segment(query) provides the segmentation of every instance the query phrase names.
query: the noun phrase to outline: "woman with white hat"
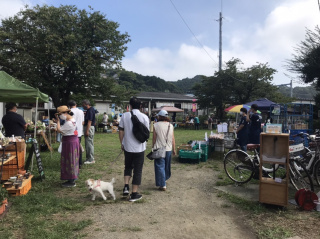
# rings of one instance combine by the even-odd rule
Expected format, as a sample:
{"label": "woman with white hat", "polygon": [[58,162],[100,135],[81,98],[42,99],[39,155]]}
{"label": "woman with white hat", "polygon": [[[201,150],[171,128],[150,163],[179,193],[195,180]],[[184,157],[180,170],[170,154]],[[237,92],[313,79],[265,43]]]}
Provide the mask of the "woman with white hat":
{"label": "woman with white hat", "polygon": [[157,114],[158,118],[158,122],[154,124],[153,141],[153,148],[157,149],[161,147],[166,146],[166,153],[165,158],[155,159],[154,161],[156,186],[162,191],[166,191],[166,182],[171,176],[171,158],[172,154],[175,155],[175,142],[173,126],[169,121],[168,114],[167,110],[162,110]]}
{"label": "woman with white hat", "polygon": [[[79,146],[80,146],[78,138],[78,133],[76,129],[76,123],[72,116],[73,114],[71,110],[66,106],[64,105],[57,108],[56,118],[57,120],[57,131],[63,135],[62,141],[61,160],[61,180],[68,180],[61,185],[64,187],[76,187],[75,181],[78,177],[79,173]],[[61,127],[60,122],[59,118],[66,121]]]}

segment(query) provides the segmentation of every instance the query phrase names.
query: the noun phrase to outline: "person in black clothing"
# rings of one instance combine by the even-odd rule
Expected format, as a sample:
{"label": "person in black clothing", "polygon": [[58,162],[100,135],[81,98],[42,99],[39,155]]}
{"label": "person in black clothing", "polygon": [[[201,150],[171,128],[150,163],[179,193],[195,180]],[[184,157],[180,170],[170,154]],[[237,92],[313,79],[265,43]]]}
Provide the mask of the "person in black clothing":
{"label": "person in black clothing", "polygon": [[260,144],[261,123],[261,116],[257,114],[258,106],[255,104],[253,104],[250,109],[249,112],[246,117],[247,122],[250,122],[249,128],[248,143],[251,144]]}
{"label": "person in black clothing", "polygon": [[240,120],[239,127],[238,127],[236,132],[237,134],[237,144],[240,146],[241,150],[242,150],[246,152],[247,151],[248,133],[248,122],[246,121],[247,109],[245,108],[241,108],[240,111],[241,118]]}
{"label": "person in black clothing", "polygon": [[14,103],[12,103],[11,102],[6,104],[6,107],[7,113],[2,119],[2,123],[5,129],[5,136],[7,137],[11,137],[12,135],[17,136],[21,136],[23,139],[25,136],[25,131],[27,127],[27,125],[25,121],[22,116],[17,113],[17,105]]}

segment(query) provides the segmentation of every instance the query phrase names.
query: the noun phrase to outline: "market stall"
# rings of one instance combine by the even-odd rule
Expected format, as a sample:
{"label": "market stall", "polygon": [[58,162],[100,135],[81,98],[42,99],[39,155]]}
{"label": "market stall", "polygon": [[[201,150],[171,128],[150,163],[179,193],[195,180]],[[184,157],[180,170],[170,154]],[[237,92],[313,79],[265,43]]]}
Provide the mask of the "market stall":
{"label": "market stall", "polygon": [[[27,193],[31,187],[31,180],[32,176],[24,171],[26,152],[26,147],[25,140],[18,137],[8,137],[1,140],[0,144],[1,146],[1,169],[0,180],[3,181],[7,180],[6,184],[8,187],[8,192],[13,195],[22,195]],[[37,122],[38,104],[40,102],[49,102],[49,97],[38,90],[21,82],[3,71],[0,71],[0,102],[30,103],[36,103],[36,112],[34,122]],[[36,135],[36,126],[34,129],[34,135]]]}
{"label": "market stall", "polygon": [[289,133],[290,131],[290,136],[298,134],[300,132],[311,133],[313,130],[313,104],[272,104],[270,107],[270,116],[273,120],[273,124],[282,124],[282,133]]}

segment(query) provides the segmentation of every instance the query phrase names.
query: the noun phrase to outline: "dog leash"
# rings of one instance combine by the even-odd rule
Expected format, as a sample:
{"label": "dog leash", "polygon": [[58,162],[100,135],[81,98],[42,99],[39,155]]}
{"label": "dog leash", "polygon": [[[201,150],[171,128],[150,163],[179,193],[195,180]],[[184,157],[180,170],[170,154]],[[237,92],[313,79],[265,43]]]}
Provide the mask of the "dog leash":
{"label": "dog leash", "polygon": [[121,152],[119,154],[111,164],[110,167],[111,168],[121,155],[123,152],[123,150],[121,150]]}

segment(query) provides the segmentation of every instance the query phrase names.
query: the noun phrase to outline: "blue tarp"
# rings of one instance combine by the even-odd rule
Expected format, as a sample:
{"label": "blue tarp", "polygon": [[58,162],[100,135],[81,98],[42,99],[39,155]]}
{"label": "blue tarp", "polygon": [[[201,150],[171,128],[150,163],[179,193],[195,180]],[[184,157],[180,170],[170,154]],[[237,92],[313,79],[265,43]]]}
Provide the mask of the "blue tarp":
{"label": "blue tarp", "polygon": [[266,98],[262,98],[248,103],[245,103],[245,105],[249,105],[250,106],[254,104],[258,105],[258,109],[261,111],[270,111],[270,106],[273,104],[277,104],[271,101]]}

